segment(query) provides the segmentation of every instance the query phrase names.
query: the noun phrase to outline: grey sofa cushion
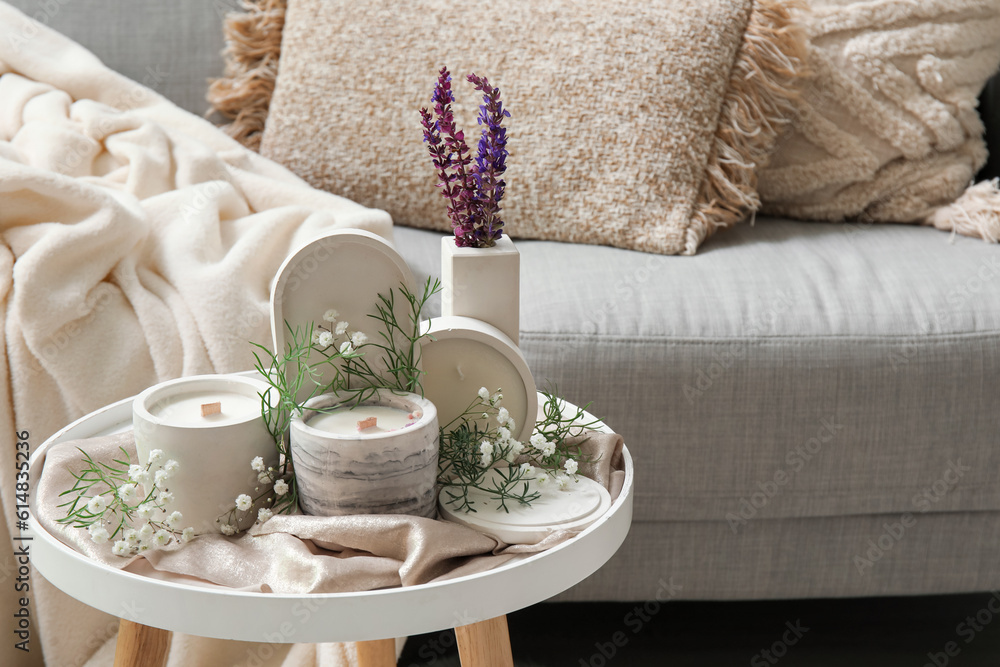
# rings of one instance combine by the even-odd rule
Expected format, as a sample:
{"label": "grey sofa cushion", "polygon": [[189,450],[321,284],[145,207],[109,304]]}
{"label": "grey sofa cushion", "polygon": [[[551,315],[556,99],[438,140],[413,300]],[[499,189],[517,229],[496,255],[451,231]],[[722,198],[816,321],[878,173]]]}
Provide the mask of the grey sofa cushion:
{"label": "grey sofa cushion", "polygon": [[37,20],[68,36],[86,47],[111,68],[153,89],[184,108],[200,115],[209,108],[205,98],[208,78],[220,76],[223,68],[221,53],[223,47],[222,16],[236,4],[234,0],[64,0],[8,0],[11,4]]}
{"label": "grey sofa cushion", "polygon": [[[522,260],[522,347],[538,383],[552,382],[573,402],[594,401],[593,410],[624,436],[637,462],[635,520],[720,520],[740,532],[755,519],[1000,508],[1000,247],[964,237],[954,239],[933,229],[902,225],[851,226],[763,220],[719,234],[695,257],[663,257],[603,247],[528,241],[518,242]],[[396,244],[418,274],[438,273],[440,234],[397,227]]]}

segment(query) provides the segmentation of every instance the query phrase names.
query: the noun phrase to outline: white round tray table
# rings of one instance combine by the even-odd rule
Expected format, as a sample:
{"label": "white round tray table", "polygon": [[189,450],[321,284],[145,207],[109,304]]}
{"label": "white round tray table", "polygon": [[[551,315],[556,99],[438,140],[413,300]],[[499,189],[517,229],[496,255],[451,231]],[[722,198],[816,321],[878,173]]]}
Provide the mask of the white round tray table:
{"label": "white round tray table", "polygon": [[[395,664],[394,638],[455,628],[462,664],[466,667],[509,667],[513,665],[505,615],[549,598],[568,589],[600,568],[618,549],[628,533],[632,515],[634,470],[627,447],[624,451],[625,481],[621,493],[606,513],[577,536],[550,549],[482,573],[415,586],[359,592],[324,594],[273,594],[239,591],[194,580],[182,581],[121,571],[92,560],[62,543],[30,517],[34,567],[53,585],[84,603],[121,619],[114,667],[159,666],[165,661],[171,631],[216,638],[260,642],[279,636],[283,642],[309,643],[357,641],[360,667],[381,667]],[[114,434],[131,428],[132,398],[114,403],[80,419],[49,438],[31,457],[32,469],[49,446],[70,440]]]}

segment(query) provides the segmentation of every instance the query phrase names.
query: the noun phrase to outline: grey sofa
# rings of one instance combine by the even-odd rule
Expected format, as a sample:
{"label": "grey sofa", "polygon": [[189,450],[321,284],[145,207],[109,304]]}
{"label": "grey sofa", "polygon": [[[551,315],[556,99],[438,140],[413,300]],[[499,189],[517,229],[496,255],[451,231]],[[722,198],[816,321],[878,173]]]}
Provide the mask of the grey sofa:
{"label": "grey sofa", "polygon": [[[522,347],[539,384],[549,382],[574,403],[593,401],[592,409],[623,435],[637,463],[635,521],[627,542],[608,565],[561,598],[579,600],[638,600],[662,597],[670,580],[685,599],[720,599],[948,593],[995,589],[1000,580],[1000,246],[906,225],[820,224],[760,219],[712,238],[695,257],[664,257],[594,246],[522,241]],[[89,0],[85,2],[17,0],[12,3],[84,44],[113,67],[199,114],[205,109],[206,78],[221,72],[221,19],[229,3],[204,0]],[[396,244],[419,276],[438,272],[439,233],[397,227]]]}

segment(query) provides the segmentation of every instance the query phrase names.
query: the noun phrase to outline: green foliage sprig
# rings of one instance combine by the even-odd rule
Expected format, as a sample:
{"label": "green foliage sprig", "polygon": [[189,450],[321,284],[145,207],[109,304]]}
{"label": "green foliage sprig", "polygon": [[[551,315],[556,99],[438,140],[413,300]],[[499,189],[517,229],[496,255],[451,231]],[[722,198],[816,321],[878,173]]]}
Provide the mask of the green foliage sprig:
{"label": "green foliage sprig", "polygon": [[506,512],[511,511],[507,503],[514,502],[528,506],[541,496],[541,488],[554,485],[564,489],[576,479],[579,463],[589,460],[581,449],[582,442],[569,446],[567,439],[600,425],[600,420],[586,420],[587,405],[570,414],[564,413],[565,403],[551,392],[544,390],[543,419],[537,423],[528,443],[518,442],[512,435],[516,425],[502,404],[502,391],[491,394],[483,387],[463,414],[441,427],[438,482],[444,489],[448,504],[467,512],[476,512],[475,501],[470,498],[470,491],[477,489],[484,492]]}

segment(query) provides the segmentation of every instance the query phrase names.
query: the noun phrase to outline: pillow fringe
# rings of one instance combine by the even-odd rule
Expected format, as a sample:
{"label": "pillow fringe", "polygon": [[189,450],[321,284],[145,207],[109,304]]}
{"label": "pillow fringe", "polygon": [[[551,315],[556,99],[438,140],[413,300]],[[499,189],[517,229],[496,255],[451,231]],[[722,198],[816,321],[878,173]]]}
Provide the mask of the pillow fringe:
{"label": "pillow fringe", "polygon": [[967,236],[978,237],[990,242],[1000,242],[1000,179],[995,178],[970,185],[960,197],[951,204],[937,208],[921,222],[926,225],[930,225],[945,231],[950,231]]}
{"label": "pillow fringe", "polygon": [[226,46],[223,52],[225,63],[225,76],[211,81],[207,96],[211,106],[209,113],[217,112],[233,121],[222,128],[231,136],[252,150],[259,150],[277,75],[286,7],[286,0],[242,0],[242,10],[227,14],[224,26]]}
{"label": "pillow fringe", "polygon": [[731,227],[760,208],[760,199],[757,192],[757,170],[765,165],[774,149],[781,130],[794,119],[800,83],[807,75],[807,36],[793,16],[793,10],[805,8],[799,0],[755,0],[746,29],[734,63],[705,173],[686,234],[684,255],[693,255],[701,242],[719,229]]}

